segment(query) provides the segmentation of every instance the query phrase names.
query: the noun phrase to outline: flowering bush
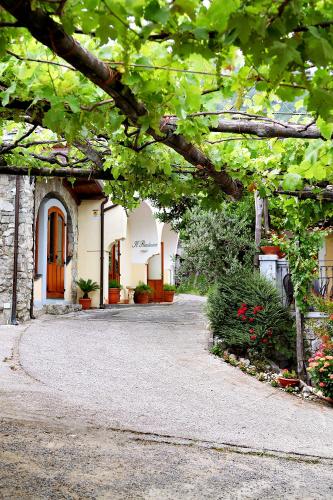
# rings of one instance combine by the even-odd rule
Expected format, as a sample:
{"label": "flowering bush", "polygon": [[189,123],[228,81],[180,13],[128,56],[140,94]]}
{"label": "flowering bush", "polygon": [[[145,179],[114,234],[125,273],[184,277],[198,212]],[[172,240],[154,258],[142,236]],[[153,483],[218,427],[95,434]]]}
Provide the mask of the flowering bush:
{"label": "flowering bush", "polygon": [[286,308],[282,306],[279,293],[273,284],[256,272],[241,270],[230,274],[221,275],[219,282],[209,293],[207,310],[213,334],[221,339],[226,348],[230,348],[236,353],[242,355],[248,355],[253,358],[268,358],[277,362],[286,361],[291,365],[294,359],[295,341],[293,322]]}
{"label": "flowering bush", "polygon": [[320,389],[325,397],[333,398],[333,342],[329,336],[323,336],[322,338],[323,342],[315,356],[309,359],[309,365],[308,370],[310,374],[311,379],[315,386]]}
{"label": "flowering bush", "polygon": [[237,312],[237,317],[243,322],[248,322],[249,326],[248,333],[249,331],[250,348],[253,353],[255,352],[259,354],[266,354],[267,348],[271,348],[273,343],[273,330],[271,327],[267,328],[261,324],[259,313],[265,309],[262,305],[257,305],[252,308],[243,302]]}

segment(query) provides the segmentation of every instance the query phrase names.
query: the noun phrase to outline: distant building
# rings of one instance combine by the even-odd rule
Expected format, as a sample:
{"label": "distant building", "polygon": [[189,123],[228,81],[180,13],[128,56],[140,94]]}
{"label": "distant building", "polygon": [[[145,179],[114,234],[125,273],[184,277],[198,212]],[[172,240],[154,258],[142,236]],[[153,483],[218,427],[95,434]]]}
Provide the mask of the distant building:
{"label": "distant building", "polygon": [[162,300],[163,283],[174,283],[174,260],[179,236],[167,225],[155,218],[155,212],[147,200],[128,215],[123,207],[114,205],[103,195],[103,185],[98,181],[78,180],[73,185],[66,180],[55,178],[40,180],[34,178],[0,175],[0,324],[27,320],[38,310],[49,304],[76,304],[80,295],[76,282],[78,278],[91,279],[100,283],[100,290],[91,294],[93,307],[102,306],[108,302],[108,279],[115,279],[123,285],[121,300],[127,301],[129,287],[135,287],[140,280],[151,285],[154,291],[153,300],[158,301]]}

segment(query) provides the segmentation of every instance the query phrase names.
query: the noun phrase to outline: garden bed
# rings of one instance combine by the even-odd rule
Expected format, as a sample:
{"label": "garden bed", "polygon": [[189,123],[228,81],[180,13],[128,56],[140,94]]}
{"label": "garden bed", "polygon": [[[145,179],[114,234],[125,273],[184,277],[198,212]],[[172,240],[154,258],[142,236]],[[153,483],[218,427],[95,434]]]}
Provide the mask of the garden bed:
{"label": "garden bed", "polygon": [[212,354],[213,354],[232,366],[239,369],[250,376],[254,377],[259,381],[267,384],[281,391],[286,392],[302,399],[328,405],[333,407],[333,404],[327,401],[320,393],[316,394],[313,388],[301,381],[299,386],[293,387],[281,387],[278,381],[279,376],[281,376],[280,371],[275,363],[267,361],[266,363],[262,362],[258,365],[252,364],[249,359],[242,357],[238,357],[233,353],[229,352],[229,350],[221,350],[217,342],[211,349]]}

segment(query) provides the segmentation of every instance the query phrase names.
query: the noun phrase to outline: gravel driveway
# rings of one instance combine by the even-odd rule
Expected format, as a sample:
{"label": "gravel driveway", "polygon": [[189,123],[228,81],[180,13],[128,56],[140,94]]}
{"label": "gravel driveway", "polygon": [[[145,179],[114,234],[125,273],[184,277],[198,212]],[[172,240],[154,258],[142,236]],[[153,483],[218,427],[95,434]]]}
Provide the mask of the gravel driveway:
{"label": "gravel driveway", "polygon": [[[130,454],[125,436],[138,441],[159,443],[160,457],[164,455],[163,446],[176,446],[185,447],[173,455],[173,460],[190,460],[194,484],[200,476],[202,462],[212,461],[209,475],[225,473],[233,485],[230,498],[257,498],[258,477],[247,480],[242,494],[238,497],[235,472],[237,467],[260,471],[259,455],[272,458],[270,481],[265,476],[262,498],[280,498],[278,490],[272,486],[279,474],[290,481],[292,498],[329,498],[333,497],[331,469],[333,462],[333,410],[325,405],[306,402],[261,383],[209,354],[203,311],[204,302],[201,298],[181,296],[175,304],[167,306],[126,307],[85,312],[59,317],[45,316],[23,327],[0,327],[0,350],[7,358],[0,368],[0,414],[5,428],[21,424],[21,450],[27,432],[38,422],[38,432],[50,425],[53,433],[62,432],[69,436],[81,434],[86,440],[87,457],[94,453],[91,436],[86,430],[98,429],[102,448],[108,440],[116,447],[120,432],[127,444],[122,444],[124,453]],[[180,489],[181,480],[170,496],[164,495],[168,488],[155,485],[157,494],[148,494],[146,490],[125,487],[122,493],[111,486],[110,477],[108,483],[114,495],[104,496],[107,489],[95,497],[104,498],[218,498],[215,487],[206,497],[200,489]],[[239,454],[239,460],[233,460],[234,475],[213,461],[212,450]],[[306,475],[299,484],[284,460],[300,461],[295,470]],[[57,493],[54,498],[96,498],[84,491],[76,497],[68,493]],[[63,448],[74,446],[70,439],[62,438]],[[307,470],[315,461],[321,465],[313,477],[315,469]],[[318,496],[311,496],[319,480],[321,485]],[[297,497],[295,487],[296,482],[301,488]],[[199,448],[193,456],[193,446]],[[35,449],[36,461],[40,451]],[[219,475],[218,484],[225,478]],[[117,434],[112,441],[110,433]],[[53,442],[61,439],[54,435]]]}

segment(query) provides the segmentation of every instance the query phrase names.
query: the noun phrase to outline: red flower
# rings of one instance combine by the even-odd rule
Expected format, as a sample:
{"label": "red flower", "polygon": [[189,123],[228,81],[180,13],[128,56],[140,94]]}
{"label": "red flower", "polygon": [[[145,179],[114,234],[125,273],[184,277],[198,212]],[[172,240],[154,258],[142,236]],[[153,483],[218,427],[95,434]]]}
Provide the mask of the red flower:
{"label": "red flower", "polygon": [[252,341],[256,340],[257,336],[255,335],[251,335],[250,338]]}
{"label": "red flower", "polygon": [[255,306],[253,309],[253,314],[256,314],[262,310],[263,310],[263,307],[261,306]]}
{"label": "red flower", "polygon": [[250,328],[249,331],[250,333],[254,333],[255,332],[254,328]]}
{"label": "red flower", "polygon": [[255,320],[255,318],[251,317],[249,318],[249,322],[254,322]]}
{"label": "red flower", "polygon": [[242,304],[240,308],[238,309],[237,314],[238,317],[244,315],[245,315],[245,314],[247,310],[247,306],[246,304]]}
{"label": "red flower", "polygon": [[268,341],[268,339],[267,338],[263,338],[262,341],[262,343],[267,343]]}
{"label": "red flower", "polygon": [[245,315],[243,315],[242,317],[241,315],[241,320],[243,321],[247,321],[245,320],[247,319]]}
{"label": "red flower", "polygon": [[267,333],[267,334],[270,338],[272,335],[272,330],[268,330]]}

